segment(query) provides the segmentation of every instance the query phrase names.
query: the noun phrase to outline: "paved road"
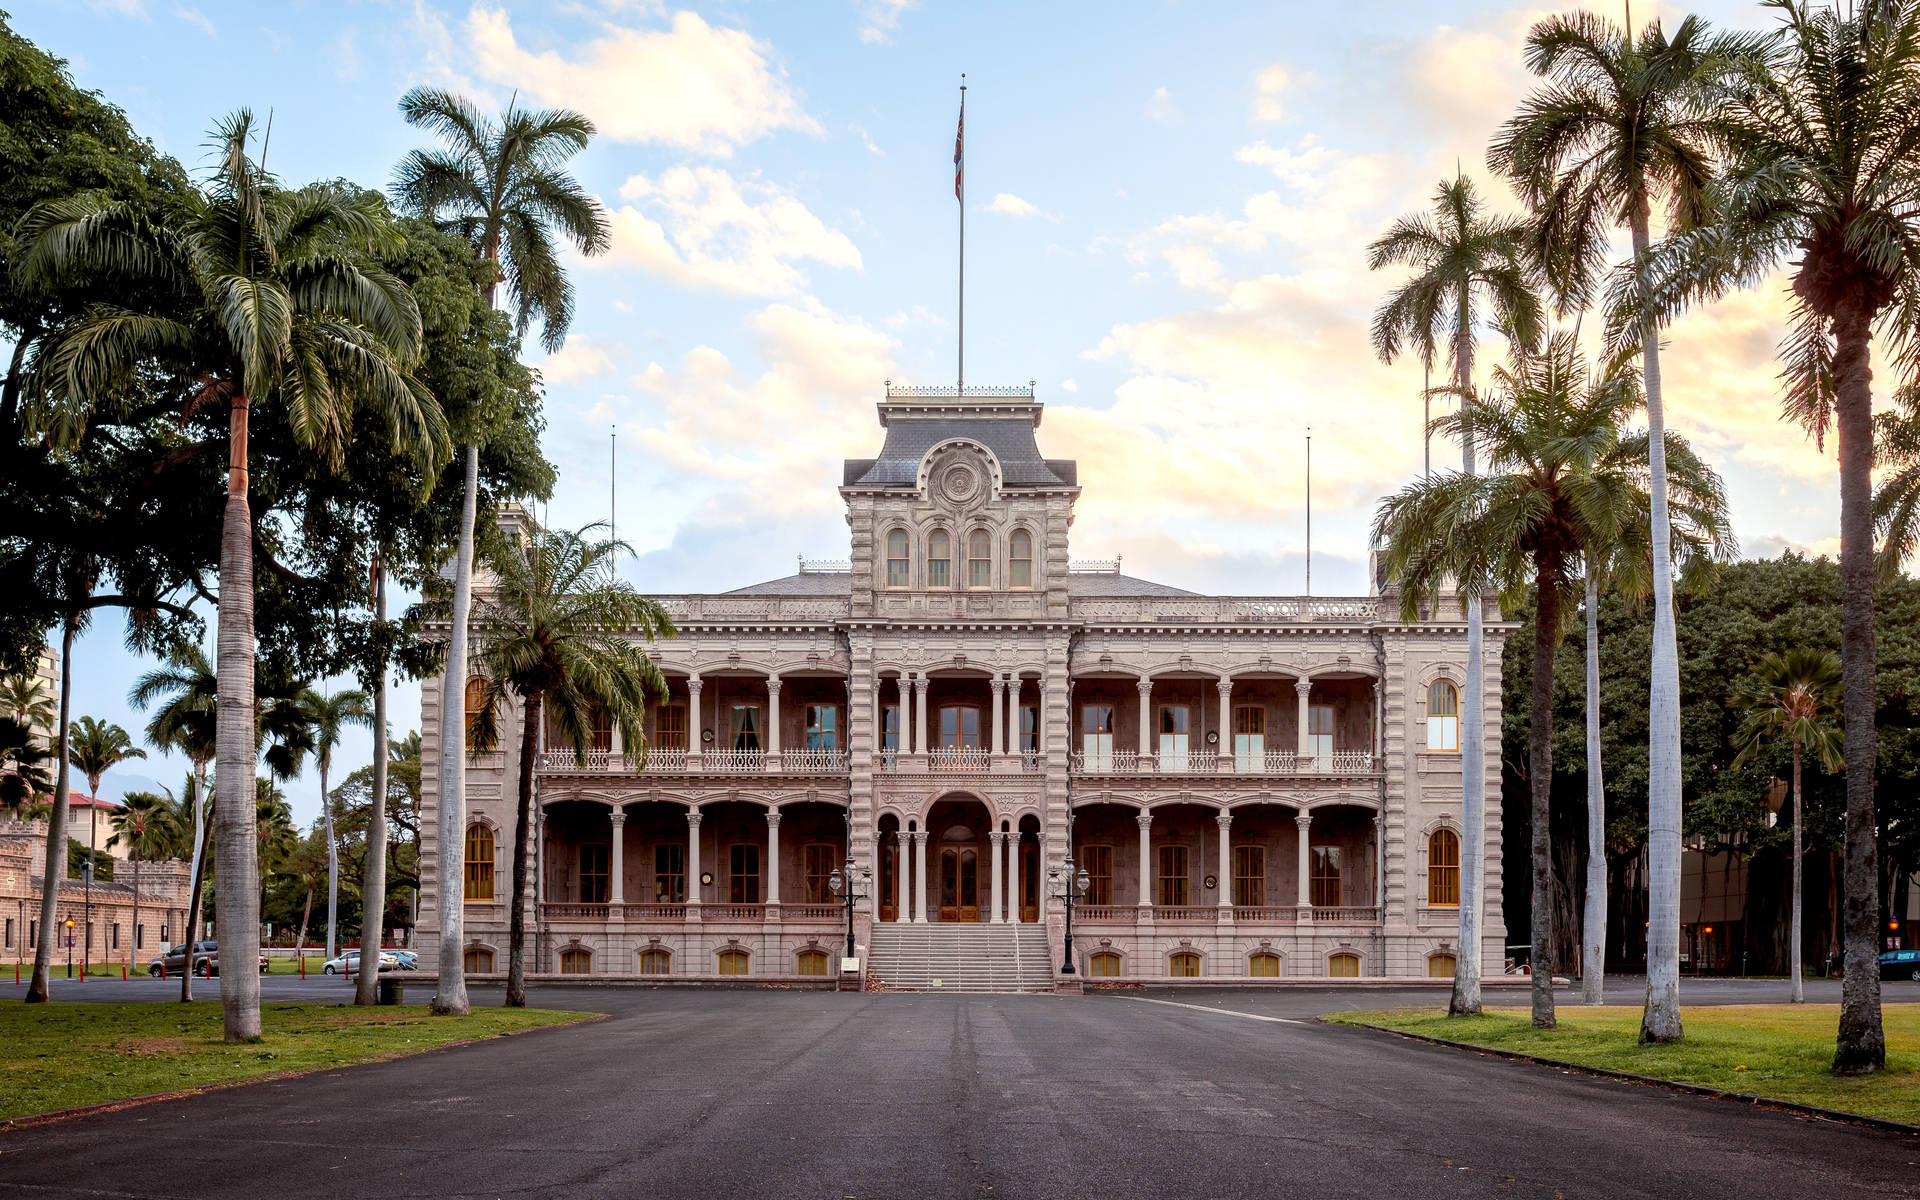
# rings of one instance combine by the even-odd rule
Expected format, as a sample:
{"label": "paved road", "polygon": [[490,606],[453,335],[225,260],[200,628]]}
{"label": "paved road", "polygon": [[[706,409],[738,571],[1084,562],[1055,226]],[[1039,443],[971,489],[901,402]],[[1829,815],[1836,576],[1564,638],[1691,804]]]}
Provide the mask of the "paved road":
{"label": "paved road", "polygon": [[[537,1000],[611,1012],[606,1022],[0,1133],[0,1196],[436,1196],[1013,1197],[1467,1196],[1772,1197],[1920,1195],[1920,1140],[1445,1050],[1309,1021],[1319,1010],[1413,1000],[1406,992],[1179,990],[1054,997],[556,989]],[[270,995],[340,995],[325,982],[271,980]],[[167,1183],[156,1168],[165,1161],[194,1163],[191,1179]],[[382,1174],[367,1182],[363,1161],[378,1151]]]}

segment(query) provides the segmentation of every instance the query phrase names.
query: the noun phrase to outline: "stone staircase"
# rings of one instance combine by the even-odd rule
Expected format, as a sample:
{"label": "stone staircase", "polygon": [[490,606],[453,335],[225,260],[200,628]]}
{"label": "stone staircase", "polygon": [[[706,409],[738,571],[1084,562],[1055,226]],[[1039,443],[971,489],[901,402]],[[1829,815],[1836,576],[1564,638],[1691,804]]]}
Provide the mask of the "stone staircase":
{"label": "stone staircase", "polygon": [[1009,925],[973,924],[914,924],[882,922],[874,925],[869,952],[869,969],[888,990],[982,992],[1043,992],[1053,990],[1053,968],[1044,925],[1029,923]]}

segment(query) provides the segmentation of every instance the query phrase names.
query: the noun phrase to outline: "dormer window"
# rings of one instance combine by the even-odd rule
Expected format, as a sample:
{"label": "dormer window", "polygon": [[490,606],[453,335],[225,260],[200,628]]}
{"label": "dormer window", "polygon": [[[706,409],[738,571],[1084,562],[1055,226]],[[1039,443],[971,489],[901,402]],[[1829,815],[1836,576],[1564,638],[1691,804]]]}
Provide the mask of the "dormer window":
{"label": "dormer window", "polygon": [[989,588],[991,583],[992,548],[990,535],[984,530],[976,530],[970,534],[968,544],[969,588]]}
{"label": "dormer window", "polygon": [[1032,588],[1032,535],[1024,530],[1015,530],[1009,539],[1009,564],[1008,587],[1017,589]]}
{"label": "dormer window", "polygon": [[930,588],[951,588],[951,537],[945,530],[935,530],[928,539],[926,586]]}
{"label": "dormer window", "polygon": [[895,529],[888,533],[886,541],[886,555],[887,567],[886,586],[890,588],[904,588],[909,586],[909,538],[905,530]]}

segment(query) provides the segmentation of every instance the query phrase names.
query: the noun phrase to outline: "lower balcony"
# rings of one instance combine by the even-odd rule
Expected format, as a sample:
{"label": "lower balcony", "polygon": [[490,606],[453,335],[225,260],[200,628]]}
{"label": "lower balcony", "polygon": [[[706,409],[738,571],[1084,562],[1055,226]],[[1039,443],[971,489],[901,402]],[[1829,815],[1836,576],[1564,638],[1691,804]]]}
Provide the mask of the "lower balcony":
{"label": "lower balcony", "polygon": [[712,921],[805,921],[814,922],[844,919],[844,905],[835,903],[743,904],[723,903],[691,904],[545,902],[538,907],[541,918],[549,924],[599,923],[618,920],[628,923],[655,924]]}

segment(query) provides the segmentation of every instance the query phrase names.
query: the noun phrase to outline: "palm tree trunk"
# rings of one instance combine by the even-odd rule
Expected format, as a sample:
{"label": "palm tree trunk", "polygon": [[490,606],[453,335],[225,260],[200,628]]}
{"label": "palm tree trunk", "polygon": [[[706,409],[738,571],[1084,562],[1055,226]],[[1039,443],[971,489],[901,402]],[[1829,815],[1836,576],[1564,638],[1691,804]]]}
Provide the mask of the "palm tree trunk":
{"label": "palm tree trunk", "polygon": [[56,939],[59,883],[66,877],[70,779],[69,732],[72,666],[71,660],[75,623],[70,616],[63,624],[61,659],[61,681],[58,727],[55,743],[58,760],[53,808],[50,816],[41,901],[41,911],[33,972],[25,1002],[37,1003],[49,1001],[52,953]]}
{"label": "palm tree trunk", "polygon": [[1650,674],[1648,838],[1649,846],[1648,987],[1640,1035],[1642,1044],[1676,1042],[1684,1035],[1679,1002],[1679,902],[1681,861],[1682,793],[1679,692],[1663,407],[1657,331],[1648,310],[1649,298],[1640,265],[1650,244],[1648,204],[1641,198],[1631,210],[1631,228],[1642,307],[1643,378],[1649,426],[1650,534],[1654,616]]}
{"label": "palm tree trunk", "polygon": [[211,824],[207,819],[206,763],[196,763],[196,788],[193,800],[195,827],[192,857],[189,909],[185,959],[181,976],[181,1003],[189,1003],[194,999],[192,989],[193,943],[197,940],[202,914],[202,885],[210,844]]}
{"label": "palm tree trunk", "polygon": [[336,936],[338,876],[337,849],[331,800],[328,788],[328,764],[323,760],[319,765],[325,836],[327,840],[328,879],[326,956],[329,961],[337,954]]}
{"label": "palm tree trunk", "polygon": [[1531,934],[1531,981],[1532,1023],[1535,1028],[1552,1029],[1556,1023],[1553,983],[1553,879],[1550,830],[1552,771],[1552,695],[1555,650],[1558,640],[1560,571],[1555,564],[1541,563],[1536,567],[1536,604],[1530,703],[1529,751],[1532,895]]}
{"label": "palm tree trunk", "polygon": [[526,1007],[524,958],[528,847],[531,818],[535,760],[544,695],[537,689],[523,699],[524,713],[522,742],[520,752],[518,802],[515,831],[511,896],[509,965],[505,1005],[511,1007]]}
{"label": "palm tree trunk", "polygon": [[1866,1074],[1886,1066],[1878,967],[1878,878],[1874,787],[1876,764],[1873,562],[1871,379],[1868,357],[1871,314],[1848,303],[1836,314],[1834,375],[1839,460],[1841,470],[1842,712],[1847,804],[1844,822],[1844,968],[1840,1020],[1832,1069],[1838,1074]]}
{"label": "palm tree trunk", "polygon": [[[361,962],[376,964],[371,974],[363,970],[356,991],[356,1004],[369,1005],[377,1003],[377,976],[386,897],[386,810],[389,754],[386,710],[387,696],[387,669],[383,654],[373,688],[374,748],[371,809],[366,837],[366,855],[363,869]],[[375,582],[375,621],[386,622],[384,575],[376,563]]]}
{"label": "palm tree trunk", "polygon": [[1588,1005],[1604,1005],[1605,961],[1607,938],[1607,866],[1605,852],[1605,800],[1600,728],[1599,636],[1597,618],[1599,594],[1597,569],[1589,562],[1586,583],[1586,706],[1587,840],[1586,893],[1583,918],[1582,963],[1582,1001]]}
{"label": "palm tree trunk", "polygon": [[296,959],[303,958],[304,954],[304,939],[309,926],[314,888],[311,883],[311,876],[308,876],[309,882],[307,887],[303,904],[303,912],[296,939]]}
{"label": "palm tree trunk", "polygon": [[[1463,838],[1458,941],[1455,976],[1449,1003],[1449,1016],[1475,1015],[1481,1013],[1481,967],[1486,863],[1483,644],[1483,618],[1481,597],[1467,597],[1467,660],[1461,723],[1462,787],[1462,826]],[[1455,383],[1465,403],[1472,380],[1472,348],[1469,289],[1463,285],[1459,299],[1459,322],[1454,345]],[[1463,438],[1463,464],[1466,475],[1475,474],[1475,447],[1470,434]]]}
{"label": "palm tree trunk", "polygon": [[469,1011],[463,956],[464,845],[465,690],[473,550],[477,500],[478,448],[468,445],[460,534],[455,567],[455,588],[441,711],[439,880],[440,928],[437,989],[431,1011],[444,1015],[466,1015]]}
{"label": "palm tree trunk", "polygon": [[1803,1003],[1805,999],[1802,960],[1802,807],[1802,747],[1799,739],[1793,741],[1792,782],[1793,823],[1792,830],[1792,878],[1789,941],[1789,972],[1791,981],[1791,1003]]}
{"label": "palm tree trunk", "polygon": [[250,398],[241,394],[231,403],[228,493],[222,533],[218,635],[216,752],[214,846],[220,885],[214,901],[219,957],[226,967],[219,974],[226,1042],[256,1041],[261,1033],[259,976],[255,966],[259,952],[255,726],[252,527],[248,496],[248,425]]}

